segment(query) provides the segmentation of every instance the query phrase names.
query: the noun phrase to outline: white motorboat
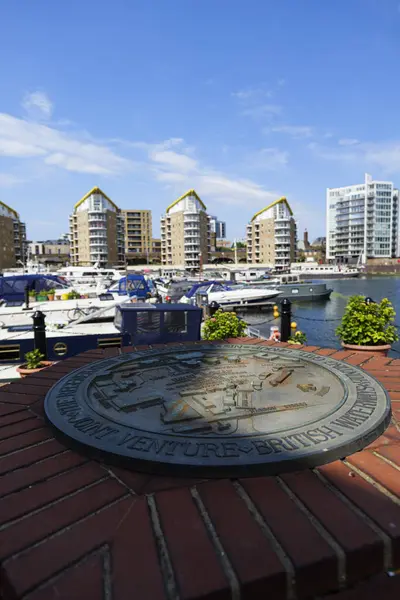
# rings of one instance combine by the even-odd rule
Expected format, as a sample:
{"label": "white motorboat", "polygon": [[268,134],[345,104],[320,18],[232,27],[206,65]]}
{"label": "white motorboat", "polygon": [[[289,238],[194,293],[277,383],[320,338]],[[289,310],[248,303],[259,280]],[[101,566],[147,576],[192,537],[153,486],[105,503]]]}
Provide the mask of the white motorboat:
{"label": "white motorboat", "polygon": [[0,328],[19,327],[31,326],[33,314],[37,311],[43,312],[46,317],[46,325],[51,326],[63,325],[73,322],[103,321],[112,320],[114,317],[116,305],[131,301],[131,297],[127,295],[124,296],[108,293],[94,298],[84,298],[65,300],[30,302],[28,310],[23,303],[21,306],[10,306],[6,304],[0,306]]}
{"label": "white motorboat", "polygon": [[56,274],[66,280],[69,285],[75,289],[91,288],[95,288],[99,283],[107,285],[114,281],[118,281],[123,275],[119,270],[111,268],[100,268],[97,263],[92,267],[79,267],[73,266],[61,268]]}
{"label": "white motorboat", "polygon": [[209,281],[195,284],[178,302],[185,303],[196,304],[196,297],[200,294],[208,297],[208,303],[215,302],[222,306],[237,305],[241,305],[248,306],[253,304],[258,305],[268,302],[280,294],[279,290],[272,288],[259,288],[228,286],[224,285],[217,281]]}
{"label": "white motorboat", "polygon": [[[116,305],[130,301],[149,299],[151,293],[150,288],[143,275],[130,275],[126,278],[121,278],[117,284],[103,293],[98,293],[93,297],[85,298],[63,299],[63,295],[67,296],[70,289],[54,278],[40,276],[20,275],[0,278],[0,328],[16,327],[24,327],[32,325],[32,317],[35,311],[41,310],[46,316],[46,323],[50,325],[64,325],[71,322],[81,322],[113,320]],[[43,293],[45,298],[50,287],[55,290],[56,299],[40,301],[30,299],[28,307],[25,303],[25,287],[35,290],[39,296]]]}

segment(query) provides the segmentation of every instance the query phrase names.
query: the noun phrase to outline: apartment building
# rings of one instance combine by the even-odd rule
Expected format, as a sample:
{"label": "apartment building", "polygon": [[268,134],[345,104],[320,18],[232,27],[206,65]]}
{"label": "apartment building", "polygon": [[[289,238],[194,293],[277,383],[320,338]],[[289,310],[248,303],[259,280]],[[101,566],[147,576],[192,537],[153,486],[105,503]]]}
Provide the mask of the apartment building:
{"label": "apartment building", "polygon": [[267,264],[273,267],[277,270],[286,270],[290,268],[290,264],[296,260],[296,250],[297,246],[296,237],[296,224],[294,219],[292,210],[286,198],[282,197],[255,214],[250,222],[247,226],[247,262],[255,264]]}
{"label": "apartment building", "polygon": [[59,264],[63,264],[70,260],[70,242],[66,239],[61,238],[59,239],[27,242],[27,254],[30,259],[35,259],[42,263],[52,264],[50,263]]}
{"label": "apartment building", "polygon": [[15,259],[17,264],[25,263],[27,257],[26,236],[26,224],[22,222],[18,219],[14,219],[14,241]]}
{"label": "apartment building", "polygon": [[200,269],[202,265],[208,263],[210,259],[210,224],[209,217],[206,211],[206,207],[193,188],[187,192],[167,207],[165,215],[161,217],[161,257],[163,265],[179,265],[191,270]]}
{"label": "apartment building", "polygon": [[70,218],[71,250],[71,261],[74,266],[89,266],[99,262],[101,266],[110,266],[125,263],[124,219],[120,209],[100,188],[95,187],[75,204],[73,212]]}
{"label": "apartment building", "polygon": [[21,222],[19,215],[16,211],[0,201],[0,270],[7,269],[19,266],[18,261],[24,262],[25,256],[26,228],[25,224]]}
{"label": "apartment building", "polygon": [[150,210],[143,210],[130,209],[126,210],[122,210],[124,221],[125,249],[126,259],[129,260],[130,258],[147,260],[152,250],[152,214]]}
{"label": "apartment building", "polygon": [[392,182],[373,180],[371,175],[366,174],[363,183],[339,188],[328,188],[326,198],[327,213],[326,230],[326,258],[339,263],[355,263],[360,258],[391,258],[400,256],[399,225],[398,219],[399,209],[399,190],[395,188]]}
{"label": "apartment building", "polygon": [[151,261],[154,263],[159,264],[161,263],[161,239],[159,238],[153,238],[152,241],[151,257]]}

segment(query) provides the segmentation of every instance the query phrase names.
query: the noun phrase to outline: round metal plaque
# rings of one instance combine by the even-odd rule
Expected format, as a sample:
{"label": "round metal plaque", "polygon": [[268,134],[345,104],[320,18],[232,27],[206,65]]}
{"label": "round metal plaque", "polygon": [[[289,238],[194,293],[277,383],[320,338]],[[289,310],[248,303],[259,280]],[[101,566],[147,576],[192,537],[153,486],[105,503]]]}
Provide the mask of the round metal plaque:
{"label": "round metal plaque", "polygon": [[90,364],[64,377],[46,394],[45,405],[46,417],[64,436],[86,447],[87,452],[99,451],[102,457],[130,463],[136,469],[154,472],[213,477],[262,474],[271,474],[317,466],[346,456],[360,450],[381,435],[389,424],[391,413],[390,402],[384,389],[375,379],[359,368],[321,356],[298,350],[257,346],[193,344],[171,348],[130,353]]}

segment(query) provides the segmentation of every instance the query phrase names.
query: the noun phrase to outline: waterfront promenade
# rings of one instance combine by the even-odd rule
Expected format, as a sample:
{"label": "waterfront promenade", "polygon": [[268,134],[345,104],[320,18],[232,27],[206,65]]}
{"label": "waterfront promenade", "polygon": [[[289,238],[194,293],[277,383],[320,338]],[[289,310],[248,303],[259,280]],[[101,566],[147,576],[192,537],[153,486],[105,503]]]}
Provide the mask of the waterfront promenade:
{"label": "waterfront promenade", "polygon": [[[308,599],[350,600],[400,598],[400,575],[390,577],[388,573],[400,568],[400,360],[361,353],[309,346],[301,349],[359,366],[377,378],[386,387],[392,401],[393,420],[384,434],[363,451],[317,469],[271,477],[210,480],[159,476],[135,472],[93,460],[56,440],[44,418],[43,399],[52,385],[67,373],[98,360],[119,354],[119,349],[89,351],[0,389],[0,600],[73,600],[149,600]],[[273,345],[261,340],[245,338],[231,343]]]}

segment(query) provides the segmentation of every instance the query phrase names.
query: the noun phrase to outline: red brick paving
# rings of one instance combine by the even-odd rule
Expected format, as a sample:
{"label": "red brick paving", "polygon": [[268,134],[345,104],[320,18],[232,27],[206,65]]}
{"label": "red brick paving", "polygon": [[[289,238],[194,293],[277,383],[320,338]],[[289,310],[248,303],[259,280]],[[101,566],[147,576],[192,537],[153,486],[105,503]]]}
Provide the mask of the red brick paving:
{"label": "red brick paving", "polygon": [[[97,462],[75,452],[56,440],[43,418],[43,398],[53,383],[70,371],[118,353],[117,349],[89,351],[60,363],[39,374],[0,388],[0,600],[89,600],[133,598],[137,600],[223,600],[234,599],[362,600],[400,598],[400,575],[390,578],[385,571],[400,569],[400,360],[370,354],[306,346],[303,350],[358,365],[377,378],[388,389],[393,405],[392,424],[380,438],[361,452],[312,471],[231,481],[163,477],[135,472]],[[231,343],[256,344],[260,341],[231,339]]]}

